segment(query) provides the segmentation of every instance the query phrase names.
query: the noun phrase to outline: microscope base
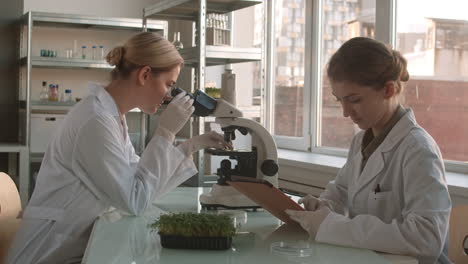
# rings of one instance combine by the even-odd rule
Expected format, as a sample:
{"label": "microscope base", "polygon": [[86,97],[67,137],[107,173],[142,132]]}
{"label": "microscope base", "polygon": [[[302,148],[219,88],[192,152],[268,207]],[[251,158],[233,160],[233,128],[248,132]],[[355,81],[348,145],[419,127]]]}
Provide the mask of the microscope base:
{"label": "microscope base", "polygon": [[201,194],[199,199],[202,206],[208,209],[226,208],[227,209],[256,209],[261,207],[259,206],[244,195],[240,193],[231,186],[226,186],[222,185],[214,184],[210,192],[209,193]]}

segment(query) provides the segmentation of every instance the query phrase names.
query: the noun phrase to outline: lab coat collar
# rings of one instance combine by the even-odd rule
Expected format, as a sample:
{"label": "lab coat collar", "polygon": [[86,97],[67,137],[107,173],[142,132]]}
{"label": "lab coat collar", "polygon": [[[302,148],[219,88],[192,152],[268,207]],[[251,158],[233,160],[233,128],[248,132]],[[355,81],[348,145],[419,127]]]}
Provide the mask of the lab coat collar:
{"label": "lab coat collar", "polygon": [[[407,111],[395,125],[381,144],[374,152],[369,158],[369,159],[361,174],[359,171],[355,171],[353,175],[359,175],[357,179],[355,179],[358,190],[356,190],[355,194],[365,187],[368,183],[372,181],[383,169],[385,165],[384,157],[384,153],[389,151],[397,145],[409,132],[413,128],[417,125],[414,115],[411,109],[407,109]],[[362,156],[361,151],[357,151],[353,159],[354,167],[359,169],[362,161]]]}
{"label": "lab coat collar", "polygon": [[89,83],[89,89],[91,94],[97,97],[97,98],[101,103],[104,109],[108,110],[112,115],[118,118],[120,118],[120,114],[116,104],[114,100],[111,95],[107,92],[101,84],[95,83]]}
{"label": "lab coat collar", "polygon": [[412,110],[408,108],[405,114],[401,118],[395,125],[389,133],[386,138],[378,149],[382,152],[387,152],[394,148],[413,128],[418,125],[415,118],[414,114]]}
{"label": "lab coat collar", "polygon": [[355,171],[353,174],[356,175],[357,179],[355,179],[357,189],[355,193],[362,189],[374,178],[383,170],[384,166],[384,162],[383,153],[381,152],[379,146],[369,158],[361,173],[360,169],[363,157],[361,151],[357,152],[353,160]]}

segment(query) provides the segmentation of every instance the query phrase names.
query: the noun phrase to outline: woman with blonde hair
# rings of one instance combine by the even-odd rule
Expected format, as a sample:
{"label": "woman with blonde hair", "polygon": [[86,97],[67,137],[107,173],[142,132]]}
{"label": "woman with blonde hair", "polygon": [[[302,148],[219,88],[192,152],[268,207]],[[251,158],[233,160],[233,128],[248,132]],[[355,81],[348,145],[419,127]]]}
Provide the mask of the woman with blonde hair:
{"label": "woman with blonde hair", "polygon": [[401,105],[398,99],[404,83],[409,80],[406,61],[400,53],[373,39],[358,37],[346,41],[331,58],[328,65],[327,74],[331,84],[332,92],[342,107],[344,117],[348,117],[362,130],[353,138],[346,162],[334,180],[329,183],[318,199],[310,195],[299,201],[305,205],[306,211],[288,211],[291,218],[299,223],[312,237],[321,242],[346,246],[364,248],[396,254],[416,256],[421,264],[430,263],[449,263],[446,244],[451,202],[445,177],[444,164],[439,148],[433,138],[417,123],[412,110]]}
{"label": "woman with blonde hair", "polygon": [[174,145],[174,137],[187,121],[194,110],[193,101],[184,93],[178,94],[160,116],[157,129],[140,157],[136,155],[129,138],[125,114],[133,108],[138,108],[149,114],[155,113],[176,81],[184,61],[173,45],[162,37],[154,33],[145,32],[135,35],[122,46],[116,47],[107,54],[107,61],[115,67],[111,74],[113,80],[106,86],[92,85],[90,94],[74,107],[63,121],[49,144],[39,171],[35,188],[30,201],[24,212],[21,226],[9,254],[8,263],[48,263],[80,263],[94,222],[98,216],[113,207],[132,215],[141,215],[154,200],[195,174],[196,170],[191,157],[191,153],[207,147],[229,147],[220,134],[211,133],[192,138],[177,146]]}

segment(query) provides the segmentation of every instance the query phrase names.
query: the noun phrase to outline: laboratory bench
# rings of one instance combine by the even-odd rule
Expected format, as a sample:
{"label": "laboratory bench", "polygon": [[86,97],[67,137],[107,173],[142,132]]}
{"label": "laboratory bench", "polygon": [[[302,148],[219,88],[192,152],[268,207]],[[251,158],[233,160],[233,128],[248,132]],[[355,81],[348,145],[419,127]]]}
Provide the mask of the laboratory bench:
{"label": "laboratory bench", "polygon": [[91,264],[112,263],[116,264],[165,263],[206,263],[237,263],[241,264],[252,263],[260,264],[265,263],[271,264],[278,263],[358,263],[389,264],[393,263],[406,264],[417,263],[417,260],[411,257],[383,254],[369,250],[345,247],[319,243],[308,239],[307,233],[298,226],[290,226],[286,225],[266,211],[248,211],[234,210],[230,213],[240,225],[237,233],[233,238],[232,248],[225,250],[188,250],[161,248],[159,234],[149,228],[149,224],[153,223],[159,215],[169,212],[203,212],[198,199],[200,194],[208,192],[210,188],[192,187],[179,187],[158,199],[143,216],[138,217],[125,215],[116,210],[107,213],[99,217],[94,226],[82,263]]}

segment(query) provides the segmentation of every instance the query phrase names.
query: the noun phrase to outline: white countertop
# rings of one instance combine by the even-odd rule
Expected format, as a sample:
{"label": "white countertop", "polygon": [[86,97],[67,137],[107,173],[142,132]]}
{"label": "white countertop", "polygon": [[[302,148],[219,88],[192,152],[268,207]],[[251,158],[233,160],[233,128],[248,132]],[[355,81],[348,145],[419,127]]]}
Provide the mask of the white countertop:
{"label": "white countertop", "polygon": [[[369,250],[343,247],[318,243],[308,240],[307,233],[298,227],[284,225],[269,213],[264,211],[254,212],[234,211],[237,220],[243,223],[233,239],[232,247],[227,250],[186,250],[162,248],[160,244],[159,235],[148,227],[162,212],[200,212],[201,208],[198,199],[200,194],[208,191],[208,188],[180,187],[164,196],[143,216],[139,217],[124,216],[116,211],[101,216],[96,222],[83,261],[88,264],[107,263],[119,264],[162,263],[188,263],[192,264],[197,263],[220,263],[241,264],[254,263],[258,264],[291,263],[371,263],[375,264],[404,263],[418,263],[415,259],[409,257],[385,255]],[[273,249],[273,243],[282,242],[295,244],[299,242],[308,247],[304,256],[287,255],[278,253]]]}

